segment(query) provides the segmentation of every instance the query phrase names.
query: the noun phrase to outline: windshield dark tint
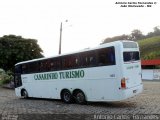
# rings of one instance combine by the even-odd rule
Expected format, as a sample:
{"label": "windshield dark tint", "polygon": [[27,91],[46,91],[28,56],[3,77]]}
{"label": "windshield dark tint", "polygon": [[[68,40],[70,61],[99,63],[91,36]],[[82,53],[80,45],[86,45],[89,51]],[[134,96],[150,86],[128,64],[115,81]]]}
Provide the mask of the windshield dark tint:
{"label": "windshield dark tint", "polygon": [[139,52],[137,51],[133,51],[135,52],[124,52],[123,54],[124,60],[124,62],[135,61],[140,59],[139,54]]}

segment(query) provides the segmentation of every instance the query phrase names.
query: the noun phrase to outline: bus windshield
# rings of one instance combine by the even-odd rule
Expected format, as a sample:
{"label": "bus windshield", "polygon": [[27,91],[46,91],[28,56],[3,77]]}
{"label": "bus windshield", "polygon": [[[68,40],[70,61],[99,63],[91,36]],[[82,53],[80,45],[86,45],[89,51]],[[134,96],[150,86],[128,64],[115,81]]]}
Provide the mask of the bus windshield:
{"label": "bus windshield", "polygon": [[128,51],[130,52],[126,51],[128,52],[123,52],[124,63],[125,62],[127,62],[140,60],[139,53],[138,51]]}

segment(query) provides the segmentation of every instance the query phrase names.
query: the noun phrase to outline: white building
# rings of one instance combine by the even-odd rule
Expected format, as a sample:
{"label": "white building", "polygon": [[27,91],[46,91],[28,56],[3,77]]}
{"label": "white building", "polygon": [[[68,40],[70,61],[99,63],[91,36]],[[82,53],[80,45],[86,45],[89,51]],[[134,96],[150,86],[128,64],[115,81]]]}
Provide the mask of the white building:
{"label": "white building", "polygon": [[141,61],[142,67],[142,79],[149,80],[160,80],[160,59],[155,59],[157,60],[143,60]]}

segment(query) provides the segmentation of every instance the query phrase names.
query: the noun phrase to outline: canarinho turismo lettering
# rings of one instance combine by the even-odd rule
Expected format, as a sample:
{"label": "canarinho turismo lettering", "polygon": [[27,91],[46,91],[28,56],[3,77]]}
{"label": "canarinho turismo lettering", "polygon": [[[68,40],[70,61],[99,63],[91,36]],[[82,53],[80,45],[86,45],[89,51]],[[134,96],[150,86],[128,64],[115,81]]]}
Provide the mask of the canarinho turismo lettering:
{"label": "canarinho turismo lettering", "polygon": [[34,76],[34,80],[45,80],[60,79],[67,79],[78,78],[82,78],[86,75],[85,74],[84,70],[76,70],[74,71],[67,71],[61,72],[63,71],[57,72],[43,73],[35,74]]}

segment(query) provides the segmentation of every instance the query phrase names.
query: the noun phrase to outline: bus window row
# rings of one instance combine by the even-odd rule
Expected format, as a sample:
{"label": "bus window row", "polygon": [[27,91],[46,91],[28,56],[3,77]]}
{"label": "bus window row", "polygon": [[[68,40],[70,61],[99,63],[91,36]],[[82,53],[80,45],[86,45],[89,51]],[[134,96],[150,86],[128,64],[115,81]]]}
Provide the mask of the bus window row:
{"label": "bus window row", "polygon": [[31,62],[26,63],[22,64],[22,73],[24,74],[40,72],[45,72],[61,70],[74,69],[90,67],[104,66],[111,65],[115,65],[115,52],[114,47],[107,47],[109,48],[104,48],[95,50],[78,53],[69,55],[62,56],[54,58],[50,58],[48,59]]}

